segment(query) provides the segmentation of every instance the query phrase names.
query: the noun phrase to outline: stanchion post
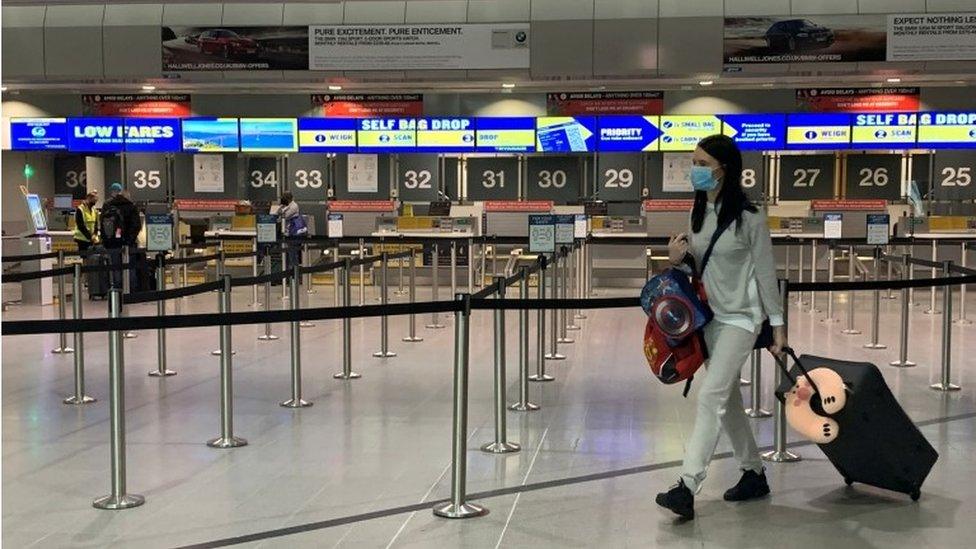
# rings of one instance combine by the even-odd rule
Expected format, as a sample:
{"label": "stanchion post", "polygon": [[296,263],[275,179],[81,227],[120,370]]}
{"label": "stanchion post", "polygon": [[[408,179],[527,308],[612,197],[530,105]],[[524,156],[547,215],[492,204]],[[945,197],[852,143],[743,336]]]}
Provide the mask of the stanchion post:
{"label": "stanchion post", "polygon": [[[970,325],[973,323],[967,317],[967,306],[966,302],[967,286],[965,284],[960,285],[959,294],[960,294],[959,303],[960,314],[959,318],[953,321],[956,325]],[[968,267],[968,250],[967,243],[965,240],[961,245],[961,266],[964,268]]]}
{"label": "stanchion post", "polygon": [[[130,265],[131,256],[129,246],[125,245],[122,248],[122,262],[123,264],[120,272],[122,280],[123,293],[129,295],[130,291],[132,267]],[[137,337],[137,334],[128,330],[122,333],[123,339],[132,339]],[[126,316],[126,310],[123,305],[121,312],[122,316]]]}
{"label": "stanchion post", "polygon": [[455,313],[454,401],[453,410],[452,469],[451,496],[449,501],[436,505],[433,509],[434,515],[446,518],[466,518],[484,515],[488,511],[480,506],[466,501],[467,418],[468,398],[469,334],[470,304],[470,295],[456,295],[456,299],[464,304],[463,310]]}
{"label": "stanchion post", "polygon": [[[930,304],[928,309],[922,312],[925,314],[938,314],[943,312],[937,309],[937,288],[933,285],[930,289]],[[938,246],[937,242],[934,238],[931,243],[931,262],[938,262]],[[931,267],[931,277],[935,279],[938,275],[938,269],[935,267]]]}
{"label": "stanchion post", "polygon": [[[797,281],[800,283],[804,283],[804,246],[801,240],[798,245]],[[796,292],[796,306],[802,311],[804,302],[803,299],[803,292]]]}
{"label": "stanchion post", "polygon": [[[388,316],[384,313],[381,317],[380,342],[380,350],[373,353],[372,357],[381,358],[388,358],[395,357],[396,353],[389,351],[388,322]],[[384,251],[381,255],[380,280],[381,304],[385,307],[388,303],[388,253]]]}
{"label": "stanchion post", "polygon": [[[532,411],[540,409],[538,405],[529,402],[529,327],[529,309],[521,309],[518,311],[519,317],[519,402],[511,405],[510,409],[514,411]],[[522,276],[519,295],[520,299],[525,300],[529,299],[529,272],[527,267],[521,267]]]}
{"label": "stanchion post", "polygon": [[[291,243],[287,241],[282,242],[281,263],[281,270],[286,272],[287,268],[287,248],[291,246]],[[281,283],[281,289],[282,291],[281,300],[284,301],[289,299],[288,288],[285,280],[283,279]]]}
{"label": "stanchion post", "polygon": [[[507,441],[506,407],[506,338],[505,311],[501,309],[493,310],[494,329],[494,441],[480,446],[483,452],[495,454],[504,454],[517,452],[521,449],[519,444]],[[495,282],[497,289],[496,299],[504,299],[506,290],[505,276],[497,276]]]}
{"label": "stanchion post", "polygon": [[750,392],[751,406],[745,410],[745,414],[749,417],[754,418],[765,418],[773,415],[762,407],[762,391],[761,368],[761,349],[755,349],[751,356],[751,388]]}
{"label": "stanchion post", "polygon": [[[576,297],[584,300],[586,292],[586,271],[585,267],[586,255],[586,247],[585,240],[579,240],[579,247],[576,262]],[[582,309],[576,309],[574,316],[575,319],[582,320],[587,318]]]}
{"label": "stanchion post", "polygon": [[[890,362],[890,366],[901,367],[914,367],[916,364],[907,358],[909,327],[909,318],[911,306],[909,296],[909,288],[903,288],[901,291],[901,309],[900,328],[899,351],[899,359],[895,361]],[[909,275],[910,269],[910,254],[903,254],[903,278],[911,279]]]}
{"label": "stanchion post", "polygon": [[[359,267],[359,305],[361,306],[365,304],[365,271],[366,273],[365,264],[366,263],[360,262]],[[364,239],[360,238],[358,243],[359,247],[359,258],[362,259],[366,257],[366,253]]]}
{"label": "stanchion post", "polygon": [[468,293],[474,293],[474,276],[473,239],[469,237],[467,240],[467,277]]}
{"label": "stanchion post", "polygon": [[[247,445],[247,440],[233,435],[233,412],[232,343],[231,335],[232,329],[231,325],[224,324],[219,327],[220,351],[220,414],[221,432],[219,437],[209,440],[206,444],[213,448],[232,448]],[[232,290],[231,279],[230,275],[223,275],[223,286],[220,291],[219,314],[226,315],[231,313],[231,294]]]}
{"label": "stanchion post", "polygon": [[[880,302],[882,292],[878,289],[873,290],[872,311],[871,342],[862,346],[867,349],[886,349],[887,345],[879,343]],[[880,262],[881,248],[875,245],[873,262],[874,272],[874,278],[875,282],[880,282]]]}
{"label": "stanchion post", "polygon": [[[779,463],[797,462],[801,460],[800,456],[786,449],[786,427],[785,406],[779,399],[775,399],[774,408],[774,449],[761,454],[761,460]],[[788,291],[788,281],[780,280],[780,290],[783,303],[787,303]],[[779,387],[782,381],[782,373],[780,368],[775,368],[774,387]],[[784,329],[788,330],[788,307],[784,307],[783,313],[784,321]],[[774,357],[775,361],[779,357]]]}
{"label": "stanchion post", "polygon": [[[854,327],[855,315],[855,293],[852,289],[847,292],[847,327],[841,333],[848,335],[858,335],[862,332]],[[854,246],[849,246],[848,251],[848,280],[852,282],[855,280],[855,251]]]}
{"label": "stanchion post", "polygon": [[[410,303],[416,303],[416,258],[411,254],[409,258],[410,263],[409,276],[409,299]],[[418,337],[416,333],[416,313],[410,313],[408,320],[408,336],[401,338],[405,342],[419,342],[423,341],[423,337]]]}
{"label": "stanchion post", "polygon": [[[74,394],[62,400],[64,404],[75,405],[94,403],[96,399],[85,395],[84,339],[84,334],[80,332],[73,332],[73,342],[75,350],[74,357]],[[82,264],[77,262],[74,266],[72,299],[73,319],[78,320],[83,319],[82,278]]]}
{"label": "stanchion post", "polygon": [[[578,256],[575,242],[569,246],[569,254],[566,259],[566,268],[568,272],[568,281],[564,289],[564,297],[577,297],[578,277],[576,266],[578,262],[576,257]],[[577,318],[575,309],[571,308],[566,310],[564,319],[567,330],[580,330],[580,326],[576,325],[575,320]]]}
{"label": "stanchion post", "polygon": [[[252,267],[252,276],[257,277],[259,271],[258,262],[259,254],[258,256],[259,246],[255,236],[252,249],[253,255],[251,259]],[[251,306],[256,307],[260,305],[258,295],[258,289],[257,285],[251,285],[252,293],[252,301]]]}
{"label": "stanchion post", "polygon": [[457,281],[456,277],[457,263],[457,241],[452,239],[451,241],[450,254],[450,267],[451,295],[457,295]]}
{"label": "stanchion post", "polygon": [[[267,280],[264,284],[264,308],[265,312],[270,312],[271,302],[271,281]],[[265,323],[264,328],[264,333],[257,338],[258,340],[267,341],[277,340],[279,337],[271,333],[271,323]],[[270,250],[263,256],[264,275],[271,275],[271,260],[270,251]],[[281,283],[284,284],[284,279]]]}
{"label": "stanchion post", "polygon": [[[949,392],[961,390],[961,386],[951,383],[951,341],[952,323],[951,319],[952,315],[952,285],[946,285],[943,289],[943,315],[941,349],[941,363],[940,382],[930,386],[931,389],[943,392]],[[942,263],[942,270],[945,277],[950,277],[953,263],[947,260]]]}
{"label": "stanchion post", "polygon": [[[168,369],[167,364],[167,351],[166,332],[164,328],[159,328],[157,331],[157,369],[149,371],[148,375],[152,377],[166,377],[176,375],[176,372]],[[161,291],[165,290],[165,256],[161,251],[157,256],[157,265],[156,269],[157,273],[157,291]],[[157,316],[161,318],[166,316],[166,302],[163,298],[156,301],[157,309]]]}
{"label": "stanchion post", "polygon": [[[309,272],[305,274],[304,283],[306,287],[305,294],[312,294],[317,293],[312,284],[313,274]],[[312,265],[311,258],[311,253],[308,247],[308,243],[304,241],[302,245],[303,251],[303,265],[308,266]]]}
{"label": "stanchion post", "polygon": [[[537,328],[537,343],[536,366],[536,373],[529,377],[530,381],[539,382],[546,382],[553,381],[554,377],[546,373],[545,360],[549,357],[545,354],[546,334],[546,313],[545,309],[540,307],[537,311],[537,316],[536,320]],[[547,264],[543,255],[542,267],[538,272],[537,298],[541,300],[546,298],[546,272]]]}
{"label": "stanchion post", "polygon": [[[431,252],[431,283],[432,301],[437,301],[439,292],[439,243],[433,242]],[[429,329],[440,329],[445,327],[439,322],[439,315],[436,311],[431,313],[430,323],[425,326]]]}
{"label": "stanchion post", "polygon": [[[567,277],[569,258],[566,246],[561,249],[563,253],[561,258],[557,264],[559,266],[558,270],[560,279],[559,286],[559,293],[554,297],[566,299],[567,295],[568,283]],[[559,325],[559,337],[558,342],[561,344],[570,344],[574,343],[574,339],[568,336],[568,323],[570,322],[568,309],[561,308],[556,311]]]}
{"label": "stanchion post", "polygon": [[[97,509],[118,510],[137,507],[146,501],[142,495],[126,493],[125,407],[124,402],[124,359],[121,332],[113,330],[108,332],[109,358],[110,421],[111,471],[111,493],[95,500],[92,505]],[[111,319],[121,318],[121,307],[122,295],[118,288],[111,288],[109,292],[109,314]]]}
{"label": "stanchion post", "polygon": [[[834,242],[828,240],[828,282],[833,283],[835,279],[835,258],[836,252]],[[832,289],[827,291],[827,303],[826,316],[821,321],[825,323],[833,323],[839,321],[834,316],[834,298]]]}
{"label": "stanchion post", "polygon": [[[545,355],[545,359],[550,360],[564,360],[565,356],[557,352],[560,332],[559,323],[559,309],[552,309],[550,319],[550,331],[549,336],[550,352]],[[553,254],[553,259],[550,265],[551,269],[552,297],[557,299],[560,297],[559,288],[559,252]]]}
{"label": "stanchion post", "polygon": [[[66,322],[66,287],[63,273],[57,276],[58,302],[58,317],[63,326]],[[58,334],[58,347],[52,350],[52,353],[59,354],[66,354],[73,353],[74,349],[68,346],[67,341],[67,332],[61,329]],[[64,254],[63,250],[57,250],[57,269],[65,267]]]}
{"label": "stanchion post", "polygon": [[[343,367],[342,371],[333,375],[334,379],[342,379],[346,380],[357,379],[362,375],[352,371],[351,352],[351,319],[347,317],[342,319],[343,354],[342,355]],[[351,284],[351,260],[348,258],[344,260],[344,265],[342,270],[343,282],[343,306],[347,307],[351,306],[352,297]]]}
{"label": "stanchion post", "polygon": [[[394,291],[394,295],[400,296],[408,294],[404,287],[404,264],[405,258],[401,257],[398,262],[398,288]],[[405,251],[403,245],[399,245],[399,252],[401,253]]]}
{"label": "stanchion post", "polygon": [[[290,364],[291,398],[280,403],[280,406],[290,408],[299,408],[311,406],[312,402],[307,401],[302,398],[301,344],[301,327],[299,321],[290,321]],[[301,267],[295,264],[289,282],[291,306],[292,312],[301,310],[299,288],[301,277]]]}
{"label": "stanchion post", "polygon": [[[889,258],[885,260],[886,266],[886,280],[890,282],[893,278],[893,267],[892,263]],[[881,298],[890,300],[895,298],[893,291],[890,287]],[[891,246],[887,246],[885,252],[884,256],[891,256]]]}
{"label": "stanchion post", "polygon": [[[334,306],[336,307],[340,306],[340,302],[341,298],[340,293],[340,289],[339,270],[335,268],[332,272],[334,296]],[[339,246],[335,246],[333,250],[333,257],[334,261],[339,261]]]}
{"label": "stanchion post", "polygon": [[[818,257],[817,240],[813,239],[811,243],[810,280],[811,284],[817,282],[817,261]],[[809,294],[809,304],[810,308],[809,313],[814,314],[821,312],[817,307],[817,293],[812,291]]]}

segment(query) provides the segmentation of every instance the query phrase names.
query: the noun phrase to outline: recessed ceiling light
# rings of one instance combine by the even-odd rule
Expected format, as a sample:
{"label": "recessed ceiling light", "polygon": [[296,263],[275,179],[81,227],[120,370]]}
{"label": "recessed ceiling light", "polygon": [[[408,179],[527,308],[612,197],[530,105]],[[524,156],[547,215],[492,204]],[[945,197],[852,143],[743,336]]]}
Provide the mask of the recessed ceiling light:
{"label": "recessed ceiling light", "polygon": [[152,91],[156,90],[156,86],[152,85],[143,85],[141,89],[144,91]]}
{"label": "recessed ceiling light", "polygon": [[711,80],[703,80],[698,82],[698,84],[701,86],[710,86],[714,84],[715,83]]}
{"label": "recessed ceiling light", "polygon": [[516,87],[516,84],[512,83],[502,83],[502,88],[508,89],[512,89]]}
{"label": "recessed ceiling light", "polygon": [[342,86],[338,85],[329,85],[328,88],[331,91],[338,91],[342,90]]}
{"label": "recessed ceiling light", "polygon": [[902,81],[901,78],[895,77],[889,77],[891,78],[887,78],[886,81],[888,83],[899,83]]}

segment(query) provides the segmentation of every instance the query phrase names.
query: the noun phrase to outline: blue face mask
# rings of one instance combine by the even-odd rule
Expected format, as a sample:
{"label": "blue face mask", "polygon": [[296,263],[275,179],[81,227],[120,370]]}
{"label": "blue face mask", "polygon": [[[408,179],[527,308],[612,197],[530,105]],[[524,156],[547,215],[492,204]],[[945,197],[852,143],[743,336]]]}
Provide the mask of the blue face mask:
{"label": "blue face mask", "polygon": [[718,182],[712,175],[713,169],[706,166],[693,165],[691,169],[690,176],[692,186],[695,191],[712,191],[718,186]]}

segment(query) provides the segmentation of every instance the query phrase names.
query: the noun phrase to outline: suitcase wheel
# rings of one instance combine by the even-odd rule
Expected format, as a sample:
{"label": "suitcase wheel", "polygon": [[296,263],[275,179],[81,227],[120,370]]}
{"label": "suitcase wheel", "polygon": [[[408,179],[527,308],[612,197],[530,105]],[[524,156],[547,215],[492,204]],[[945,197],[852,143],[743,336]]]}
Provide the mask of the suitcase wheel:
{"label": "suitcase wheel", "polygon": [[914,501],[918,501],[920,497],[920,490],[917,489],[915,490],[909,494],[913,502]]}

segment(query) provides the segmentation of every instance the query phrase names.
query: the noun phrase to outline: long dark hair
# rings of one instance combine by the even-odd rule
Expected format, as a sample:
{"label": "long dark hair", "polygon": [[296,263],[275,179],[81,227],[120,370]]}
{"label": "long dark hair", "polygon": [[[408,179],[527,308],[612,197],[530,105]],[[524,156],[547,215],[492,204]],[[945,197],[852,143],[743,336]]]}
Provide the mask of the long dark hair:
{"label": "long dark hair", "polygon": [[[736,231],[741,225],[743,211],[748,211],[754,213],[758,211],[745,194],[741,186],[742,162],[741,152],[731,137],[717,134],[706,137],[698,143],[698,147],[715,159],[720,163],[724,171],[724,180],[716,200],[718,211],[718,222],[719,226],[734,220],[736,224]],[[702,229],[708,199],[706,191],[696,191],[692,213],[692,229],[695,234]]]}

